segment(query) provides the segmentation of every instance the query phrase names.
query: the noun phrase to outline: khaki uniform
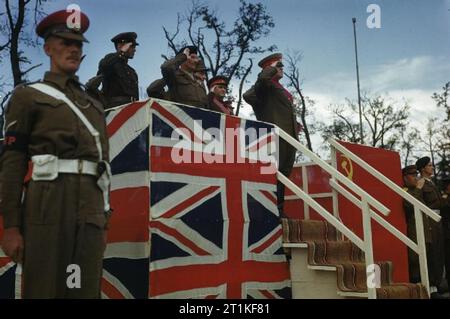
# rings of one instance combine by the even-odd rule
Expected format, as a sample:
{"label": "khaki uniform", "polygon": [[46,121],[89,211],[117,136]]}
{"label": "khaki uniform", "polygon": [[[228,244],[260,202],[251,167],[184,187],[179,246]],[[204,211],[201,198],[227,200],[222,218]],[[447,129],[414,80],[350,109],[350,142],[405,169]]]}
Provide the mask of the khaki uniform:
{"label": "khaki uniform", "polygon": [[180,65],[188,59],[185,54],[181,53],[176,56],[175,58],[168,60],[161,65],[161,71],[164,79],[169,89],[169,95],[174,103],[175,102],[207,109],[208,107],[208,100],[205,87],[194,78],[193,75],[186,72],[180,69]]}
{"label": "khaki uniform", "polygon": [[[424,221],[424,225],[427,242],[427,255],[429,272],[430,284],[437,287],[441,284],[445,262],[444,238],[443,237],[442,222],[437,223],[425,216]],[[434,183],[430,180],[426,179],[422,188],[423,200],[426,205],[432,209],[441,211],[444,207],[444,202],[438,189]]]}
{"label": "khaki uniform", "polygon": [[[256,96],[256,101],[253,101],[255,114],[258,120],[272,123],[276,125],[293,137],[297,139],[296,130],[296,120],[294,112],[294,107],[292,103],[285,94],[283,88],[276,86],[272,79],[276,74],[277,70],[273,67],[267,67],[258,75],[258,79],[254,88]],[[279,140],[279,169],[284,175],[289,176],[295,160],[295,149],[282,139]]]}
{"label": "khaki uniform", "polygon": [[169,94],[165,89],[166,85],[166,83],[164,79],[158,79],[154,81],[147,87],[146,92],[147,90],[147,95],[151,98],[157,98],[171,101]]}
{"label": "khaki uniform", "polygon": [[[96,176],[75,174],[61,174],[53,181],[30,181],[25,187],[25,196],[22,202],[23,183],[29,160],[33,155],[52,154],[61,159],[79,159],[98,162],[98,154],[94,139],[81,121],[65,103],[25,85],[15,90],[6,111],[5,140],[7,145],[0,159],[1,209],[5,227],[20,227],[25,242],[23,272],[24,298],[98,298],[100,294],[100,284],[104,246],[103,237],[106,224],[102,193],[96,182]],[[106,125],[102,105],[87,95],[81,88],[77,78],[46,72],[43,82],[63,92],[81,111],[100,134],[104,160],[108,160],[108,142],[106,134]],[[68,276],[67,267],[72,264],[77,264],[81,270],[81,288],[68,289],[66,283]]]}
{"label": "khaki uniform", "polygon": [[128,60],[120,55],[120,53],[110,53],[103,58],[99,63],[99,69],[97,75],[103,75],[103,85],[102,92],[108,103],[108,107],[112,107],[132,102],[139,99],[138,75],[134,69],[128,64]]}
{"label": "khaki uniform", "polygon": [[[284,89],[281,85],[276,85],[273,79],[277,72],[277,68],[269,66],[261,71],[255,84],[251,89],[244,94],[244,98],[253,108],[256,116],[258,120],[273,123],[282,129],[287,133],[296,139],[298,139],[296,132],[296,118],[294,112],[294,108],[293,104],[286,95]],[[289,177],[292,170],[295,159],[296,150],[281,137],[279,140],[279,171],[286,176]],[[278,207],[281,213],[283,213],[284,192],[284,185],[279,181],[277,187]]]}

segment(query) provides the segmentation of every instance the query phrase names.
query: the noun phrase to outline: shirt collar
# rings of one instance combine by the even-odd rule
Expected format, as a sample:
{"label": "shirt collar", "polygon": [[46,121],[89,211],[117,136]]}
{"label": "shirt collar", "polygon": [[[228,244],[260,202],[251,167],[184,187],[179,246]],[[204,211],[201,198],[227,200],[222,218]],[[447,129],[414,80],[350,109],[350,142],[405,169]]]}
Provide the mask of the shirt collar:
{"label": "shirt collar", "polygon": [[49,82],[56,84],[59,88],[64,90],[66,88],[67,84],[69,81],[73,81],[75,83],[79,84],[79,80],[78,76],[72,75],[74,76],[69,76],[51,72],[46,72],[44,76],[44,81]]}

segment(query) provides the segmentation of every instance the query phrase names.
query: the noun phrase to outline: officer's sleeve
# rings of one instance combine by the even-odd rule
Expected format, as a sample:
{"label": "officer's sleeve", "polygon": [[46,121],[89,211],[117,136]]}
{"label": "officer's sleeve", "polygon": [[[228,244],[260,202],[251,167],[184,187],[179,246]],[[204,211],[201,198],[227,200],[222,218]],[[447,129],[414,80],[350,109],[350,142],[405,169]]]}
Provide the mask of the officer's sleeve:
{"label": "officer's sleeve", "polygon": [[164,79],[157,79],[150,84],[147,89],[147,93],[149,97],[161,98],[164,92],[164,88],[166,85],[166,83]]}
{"label": "officer's sleeve", "polygon": [[3,152],[0,158],[0,212],[3,216],[4,228],[16,227],[20,227],[21,223],[21,201],[23,189],[23,183],[28,167],[28,145],[31,127],[30,106],[30,97],[26,93],[26,88],[17,88],[13,94],[7,107],[5,118],[5,136]]}
{"label": "officer's sleeve", "polygon": [[165,81],[169,88],[170,88],[176,85],[176,72],[181,64],[185,62],[187,60],[187,56],[183,53],[179,53],[175,58],[167,60],[161,66],[161,72]]}
{"label": "officer's sleeve", "polygon": [[123,58],[120,54],[121,53],[112,53],[107,55],[100,61],[99,66],[99,72],[97,73],[107,76],[114,73],[116,64],[124,59]]}
{"label": "officer's sleeve", "polygon": [[243,98],[245,101],[247,103],[253,107],[255,107],[257,103],[257,99],[256,95],[255,88],[253,85],[250,89],[243,94]]}
{"label": "officer's sleeve", "polygon": [[259,93],[265,92],[269,89],[275,87],[275,85],[272,81],[273,77],[276,75],[277,71],[278,70],[274,67],[270,66],[263,69],[258,76],[258,78],[255,84],[255,88],[256,94],[261,94]]}

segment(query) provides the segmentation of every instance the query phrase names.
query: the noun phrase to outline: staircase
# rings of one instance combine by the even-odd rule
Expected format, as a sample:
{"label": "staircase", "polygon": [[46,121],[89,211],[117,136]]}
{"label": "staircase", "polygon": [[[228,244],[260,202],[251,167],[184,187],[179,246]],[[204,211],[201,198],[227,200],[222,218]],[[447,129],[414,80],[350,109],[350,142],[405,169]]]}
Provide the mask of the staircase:
{"label": "staircase", "polygon": [[[282,219],[283,235],[283,246],[290,259],[290,266],[293,298],[324,299],[367,298],[367,279],[364,252],[351,242],[347,240],[342,240],[335,228],[325,221],[313,220]],[[388,261],[376,262],[380,269],[378,281],[380,286],[376,290],[376,299],[428,299],[428,295],[424,286],[420,284],[404,283],[392,283],[392,263]]]}

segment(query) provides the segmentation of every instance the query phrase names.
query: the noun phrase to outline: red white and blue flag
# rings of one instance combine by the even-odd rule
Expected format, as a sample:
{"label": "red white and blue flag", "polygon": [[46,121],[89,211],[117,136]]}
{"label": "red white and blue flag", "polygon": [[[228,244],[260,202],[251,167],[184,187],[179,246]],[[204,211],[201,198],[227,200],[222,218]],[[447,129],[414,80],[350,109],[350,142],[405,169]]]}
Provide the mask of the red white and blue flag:
{"label": "red white and blue flag", "polygon": [[[259,161],[256,155],[260,150],[274,144],[274,129],[271,125],[161,101],[151,104],[152,128],[150,158],[151,219],[150,223],[151,243],[149,298],[290,298],[290,285],[288,264],[282,251],[282,232],[276,205],[276,181],[275,170],[268,174],[261,174],[262,168],[272,164]],[[177,129],[183,131],[182,137],[185,143],[173,138]],[[209,146],[214,138],[217,146],[212,152]],[[183,159],[192,159],[180,163],[176,156],[182,154]],[[254,132],[245,136],[231,132]]]}
{"label": "red white and blue flag", "polygon": [[[102,283],[102,298],[291,298],[289,267],[282,249],[282,231],[276,206],[276,177],[270,152],[274,150],[274,129],[272,125],[158,100],[149,100],[113,109],[107,113],[107,129],[110,140],[110,157],[113,176],[112,181],[111,206],[114,210],[105,253]],[[0,253],[0,297],[13,299],[17,292],[16,267]],[[239,132],[232,136],[229,132]]]}

